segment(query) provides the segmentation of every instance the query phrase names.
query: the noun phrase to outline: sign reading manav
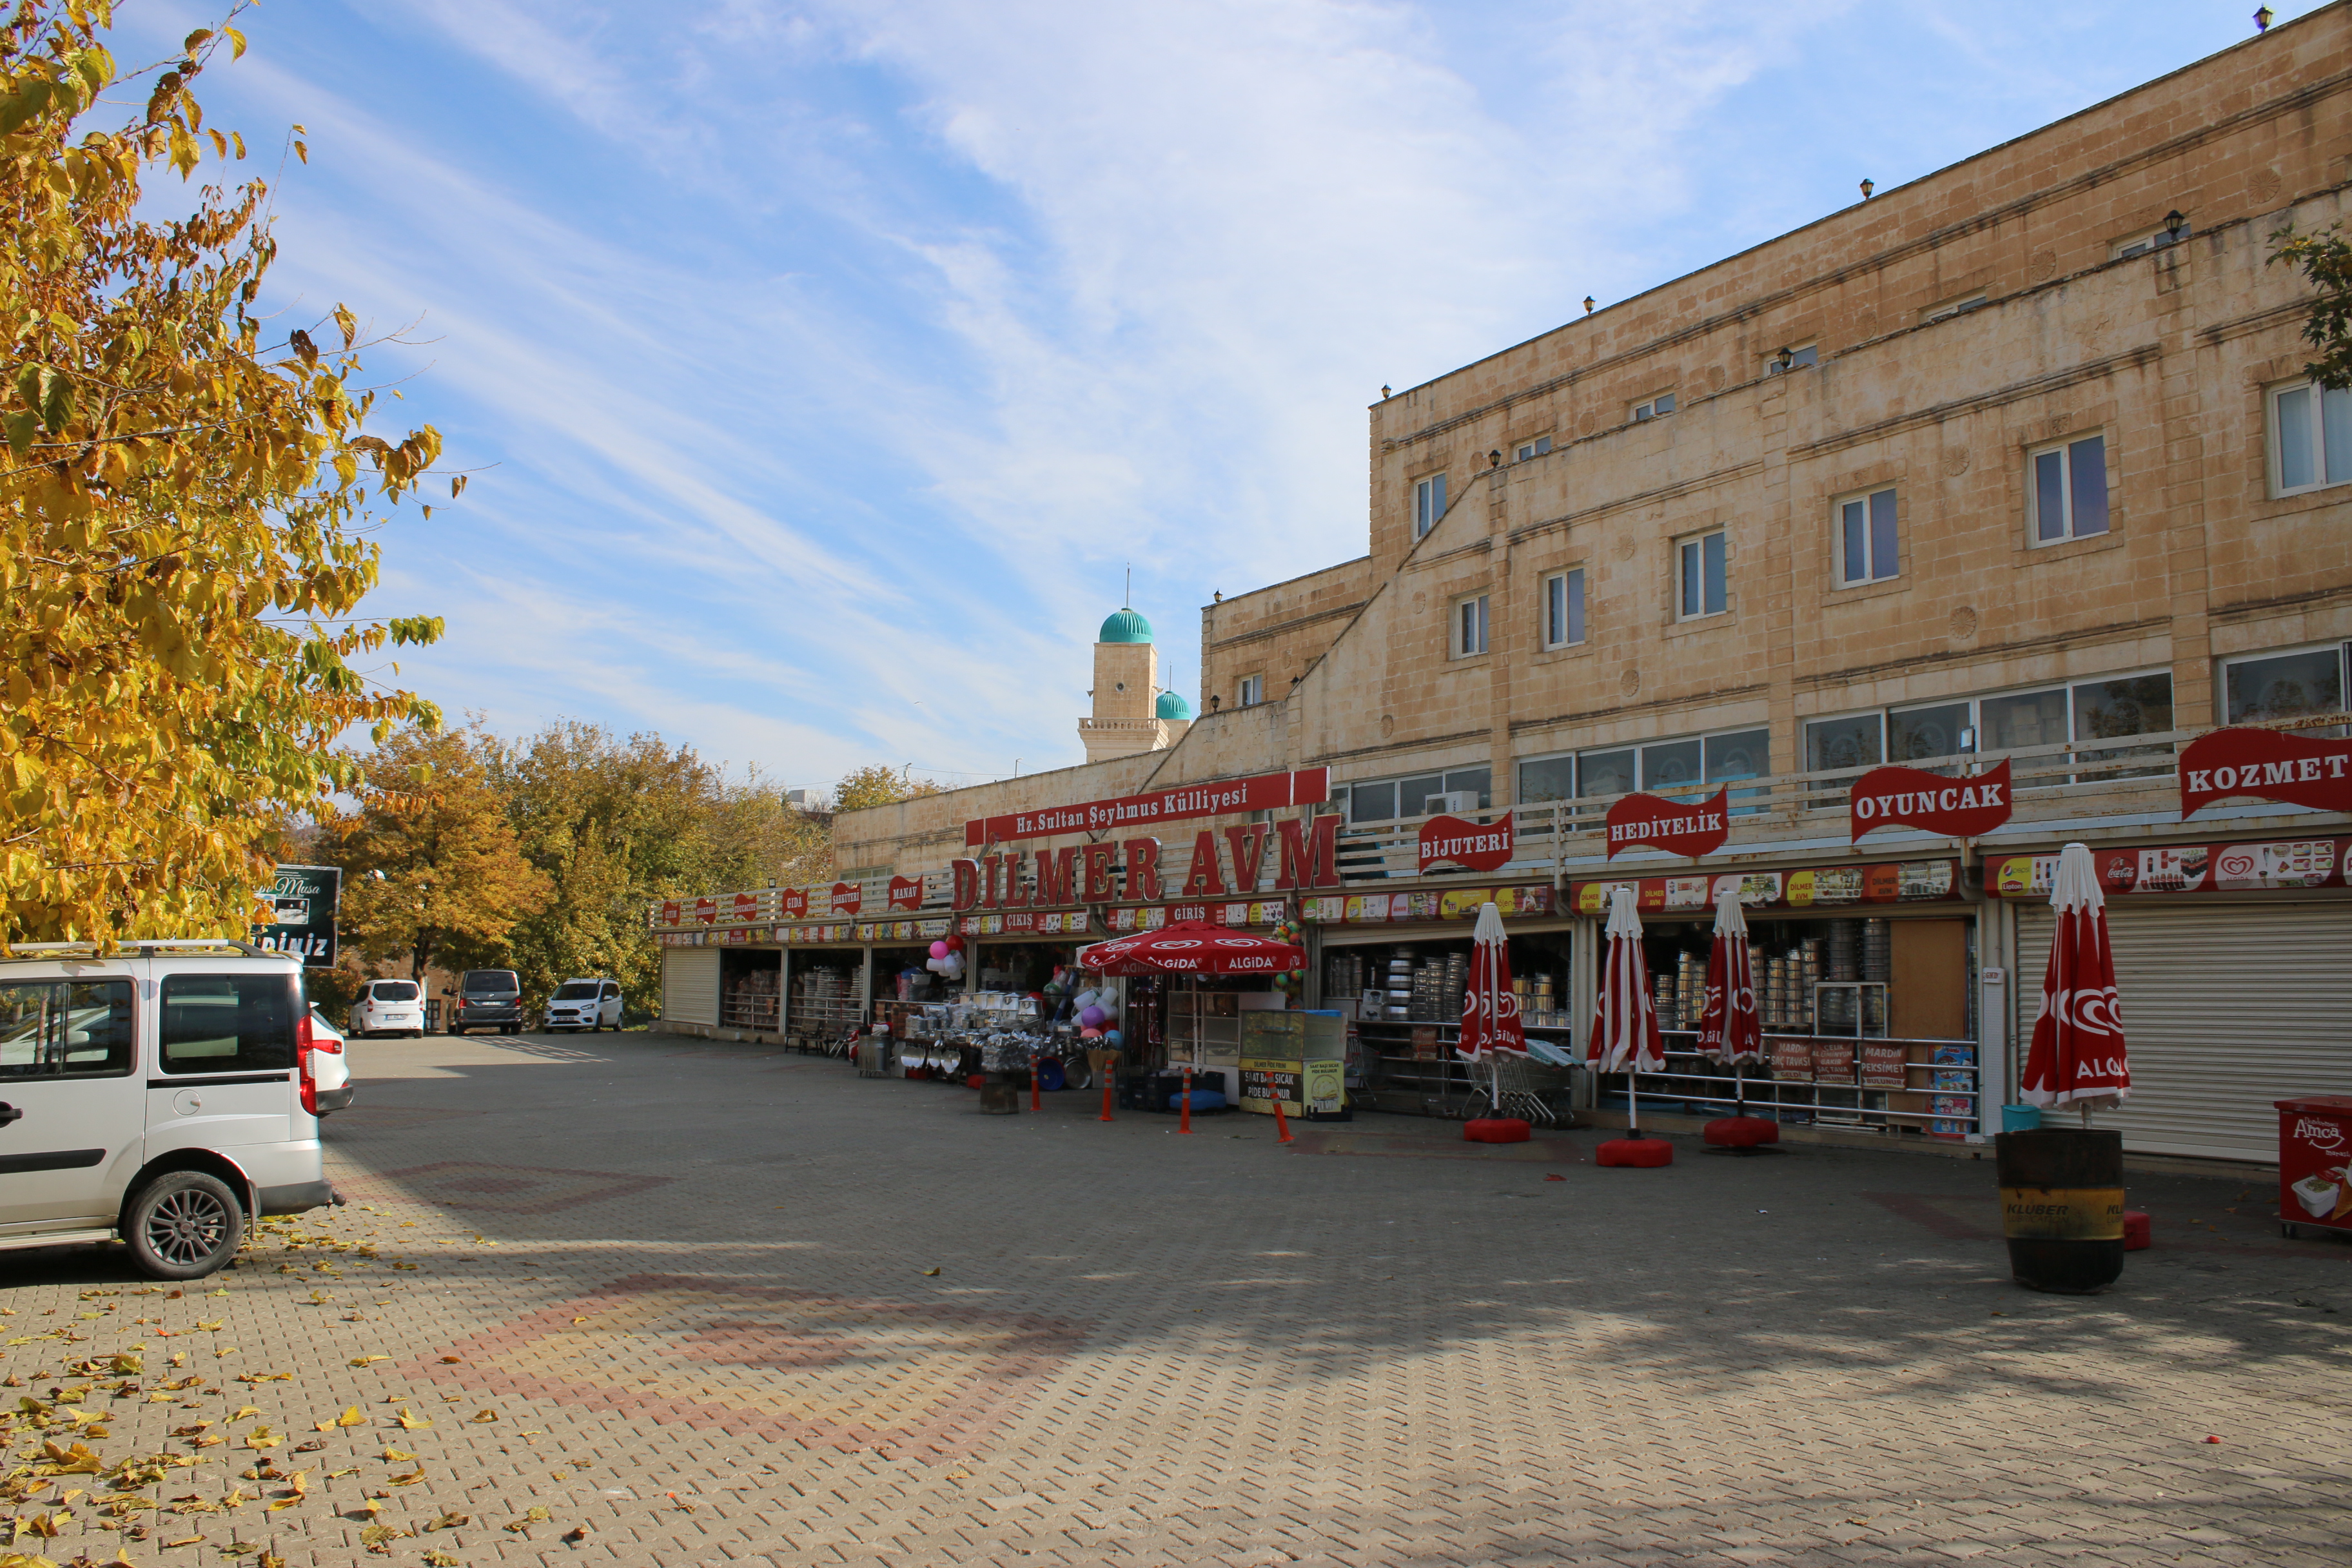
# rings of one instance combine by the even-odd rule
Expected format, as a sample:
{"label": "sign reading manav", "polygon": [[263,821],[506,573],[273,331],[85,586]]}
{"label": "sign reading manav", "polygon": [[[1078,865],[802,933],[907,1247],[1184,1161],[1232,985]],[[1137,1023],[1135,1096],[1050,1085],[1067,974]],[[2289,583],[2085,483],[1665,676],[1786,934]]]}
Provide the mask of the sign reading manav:
{"label": "sign reading manav", "polygon": [[837,880],[832,887],[832,912],[837,915],[855,915],[860,911],[862,905],[862,888],[860,884]]}
{"label": "sign reading manav", "polygon": [[2318,739],[2253,727],[2235,727],[2214,731],[2187,744],[2177,758],[2183,820],[2209,804],[2233,796],[2247,796],[2323,810],[2352,811],[2352,739]]}
{"label": "sign reading manav", "polygon": [[1202,784],[1186,784],[1142,795],[969,820],[966,825],[966,846],[977,847],[1027,838],[1087,832],[1323,803],[1329,799],[1328,768],[1318,768]]}
{"label": "sign reading manav", "polygon": [[1421,828],[1418,842],[1418,868],[1420,875],[1427,875],[1434,865],[1449,862],[1480,872],[1497,870],[1511,859],[1515,843],[1514,813],[1507,808],[1496,822],[1481,826],[1447,814],[1431,817]]}
{"label": "sign reading manav", "polygon": [[894,911],[910,911],[919,910],[922,903],[924,889],[923,879],[919,877],[894,876],[888,883],[887,893],[888,908]]}
{"label": "sign reading manav", "polygon": [[333,968],[337,961],[337,922],[341,869],[335,867],[278,865],[272,886],[257,896],[273,912],[270,923],[255,923],[250,933],[255,945],[269,950],[299,955],[304,967]]}
{"label": "sign reading manav", "polygon": [[1703,802],[1680,802],[1648,794],[1627,795],[1612,805],[1606,816],[1607,857],[1612,858],[1623,848],[1649,847],[1695,858],[1719,849],[1727,837],[1727,786]]}
{"label": "sign reading manav", "polygon": [[1978,837],[2007,823],[2013,810],[2010,761],[2005,757],[1998,766],[1981,774],[1954,777],[1898,765],[1875,767],[1854,780],[1850,792],[1850,842],[1884,826],[1906,826],[1950,837]]}

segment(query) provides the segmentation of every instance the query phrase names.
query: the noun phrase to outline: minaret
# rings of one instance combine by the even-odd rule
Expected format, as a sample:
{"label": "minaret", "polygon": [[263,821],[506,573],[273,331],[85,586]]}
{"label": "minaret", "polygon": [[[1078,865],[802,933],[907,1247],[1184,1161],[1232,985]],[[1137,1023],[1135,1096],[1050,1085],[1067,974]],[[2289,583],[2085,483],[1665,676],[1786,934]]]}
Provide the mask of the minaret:
{"label": "minaret", "polygon": [[1123,607],[1103,621],[1095,647],[1092,714],[1078,722],[1089,763],[1159,749],[1169,743],[1168,729],[1156,712],[1159,692],[1156,648],[1149,622],[1130,607]]}

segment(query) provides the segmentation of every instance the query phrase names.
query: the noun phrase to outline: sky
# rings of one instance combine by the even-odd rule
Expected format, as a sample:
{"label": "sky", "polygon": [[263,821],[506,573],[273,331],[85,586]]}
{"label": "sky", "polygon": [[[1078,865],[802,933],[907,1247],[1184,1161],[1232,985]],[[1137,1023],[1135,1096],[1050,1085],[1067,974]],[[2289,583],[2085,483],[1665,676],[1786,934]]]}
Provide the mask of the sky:
{"label": "sky", "polygon": [[[240,17],[251,52],[199,80],[208,124],[240,129],[275,185],[280,257],[267,303],[300,326],[347,302],[379,337],[368,371],[403,394],[390,417],[437,426],[469,486],[457,504],[388,515],[374,614],[444,616],[446,638],[401,659],[397,682],[512,738],[565,718],[656,734],[783,786],[820,790],[852,767],[879,763],[949,787],[1077,763],[1096,627],[1126,596],[1154,626],[1165,679],[1197,702],[1199,605],[1365,552],[1368,404],[1562,323],[1852,204],[1866,176],[1883,192],[2250,37],[2242,0],[1690,0],[1675,5],[1578,0],[276,0]],[[120,62],[143,63],[217,10],[138,0],[117,5]],[[306,127],[308,166],[278,155],[291,123]]]}

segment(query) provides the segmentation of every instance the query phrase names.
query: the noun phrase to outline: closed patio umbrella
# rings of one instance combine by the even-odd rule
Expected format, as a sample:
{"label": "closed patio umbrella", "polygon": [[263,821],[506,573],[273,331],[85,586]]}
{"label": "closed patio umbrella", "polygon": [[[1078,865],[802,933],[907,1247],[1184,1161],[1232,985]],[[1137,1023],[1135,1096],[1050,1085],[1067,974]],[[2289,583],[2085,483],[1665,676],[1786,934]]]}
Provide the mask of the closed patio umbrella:
{"label": "closed patio umbrella", "polygon": [[2027,1102],[2042,1108],[2078,1107],[2087,1126],[2091,1110],[2117,1106],[2130,1093],[2130,1080],[2104,899],[2087,847],[2079,842],[2063,846],[2053,886],[2052,903],[2055,924],[2039,1009],[2019,1090]]}
{"label": "closed patio umbrella", "polygon": [[1650,990],[1640,921],[1633,889],[1622,884],[1613,889],[1606,929],[1607,944],[1587,1058],[1598,1074],[1622,1070],[1628,1074],[1629,1127],[1638,1127],[1638,1113],[1633,1076],[1638,1071],[1662,1071],[1665,1066],[1662,1037]]}
{"label": "closed patio umbrella", "polygon": [[1457,1051],[1471,1062],[1487,1061],[1492,1068],[1491,1101],[1496,1116],[1503,1113],[1500,1058],[1506,1052],[1527,1056],[1527,1041],[1509,969],[1505,929],[1496,905],[1491,901],[1482,904],[1472,932],[1474,940]]}
{"label": "closed patio umbrella", "polygon": [[1744,1066],[1763,1060],[1760,1016],[1756,998],[1744,913],[1736,887],[1726,886],[1718,895],[1699,1045],[1702,1051],[1716,1061],[1734,1066],[1738,1114],[1744,1115]]}

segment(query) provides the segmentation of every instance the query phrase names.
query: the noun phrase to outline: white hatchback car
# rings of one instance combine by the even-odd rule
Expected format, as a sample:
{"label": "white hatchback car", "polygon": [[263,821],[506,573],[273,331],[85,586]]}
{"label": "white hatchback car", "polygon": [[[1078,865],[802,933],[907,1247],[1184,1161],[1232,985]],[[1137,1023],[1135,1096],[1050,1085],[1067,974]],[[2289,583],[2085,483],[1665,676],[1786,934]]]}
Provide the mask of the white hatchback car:
{"label": "white hatchback car", "polygon": [[381,979],[368,983],[350,1009],[347,1026],[352,1036],[363,1037],[374,1034],[405,1034],[421,1039],[425,1032],[425,1012],[420,985],[412,980]]}
{"label": "white hatchback car", "polygon": [[569,979],[554,990],[546,1007],[544,1026],[547,1031],[584,1028],[593,1032],[608,1027],[616,1030],[620,1027],[623,1003],[622,991],[617,982],[602,976]]}
{"label": "white hatchback car", "polygon": [[314,1023],[298,960],[241,942],[208,940],[139,943],[117,956],[99,956],[89,944],[23,943],[0,963],[0,1250],[121,1239],[140,1270],[155,1279],[193,1279],[216,1271],[235,1255],[250,1216],[300,1213],[337,1200],[324,1175],[318,1119],[352,1100],[342,1042]]}

